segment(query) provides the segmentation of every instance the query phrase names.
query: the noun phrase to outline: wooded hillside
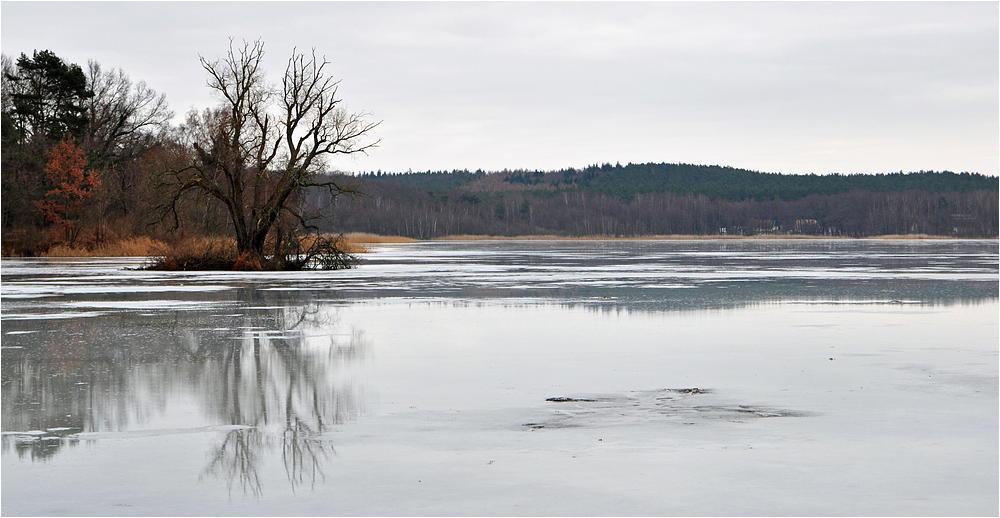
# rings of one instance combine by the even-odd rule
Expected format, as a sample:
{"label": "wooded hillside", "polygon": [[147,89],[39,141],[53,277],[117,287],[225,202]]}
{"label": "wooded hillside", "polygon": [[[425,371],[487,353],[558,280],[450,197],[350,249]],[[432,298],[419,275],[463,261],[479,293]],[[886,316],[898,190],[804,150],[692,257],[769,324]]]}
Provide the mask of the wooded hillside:
{"label": "wooded hillside", "polygon": [[[476,172],[460,171],[361,175],[365,198],[339,202],[333,214],[337,225],[344,230],[427,238],[461,234],[518,235],[532,234],[633,236],[682,234],[713,235],[804,234],[859,237],[892,234],[920,234],[965,237],[997,237],[998,227],[998,178],[977,174],[928,171],[869,175],[788,175],[763,173],[727,167],[680,164],[630,164],[626,166],[605,164],[580,170]],[[323,199],[313,196],[308,201],[318,209]]]}

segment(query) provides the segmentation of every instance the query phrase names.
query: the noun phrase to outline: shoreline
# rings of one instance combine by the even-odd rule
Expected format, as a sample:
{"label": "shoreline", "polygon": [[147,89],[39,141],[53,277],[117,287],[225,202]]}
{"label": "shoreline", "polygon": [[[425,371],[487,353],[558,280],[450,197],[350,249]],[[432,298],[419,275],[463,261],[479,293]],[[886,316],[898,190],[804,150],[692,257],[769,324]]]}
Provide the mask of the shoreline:
{"label": "shoreline", "polygon": [[[455,235],[424,239],[418,239],[401,236],[390,236],[365,233],[346,233],[344,242],[350,253],[368,253],[372,246],[391,244],[407,244],[429,242],[533,241],[590,241],[594,242],[631,241],[820,241],[850,241],[854,240],[883,241],[942,241],[946,240],[997,241],[997,238],[961,238],[918,234],[904,235],[887,235],[860,237],[789,234],[781,235],[766,234],[750,236],[714,235],[661,235],[639,236],[608,236],[604,235],[582,236],[536,235],[508,236],[474,235]],[[94,249],[54,246],[54,252],[38,256],[48,258],[99,257],[149,257],[165,255],[172,247],[166,243],[146,237],[119,240]],[[2,258],[18,258],[23,256],[3,255]]]}
{"label": "shoreline", "polygon": [[345,235],[348,243],[371,244],[411,243],[442,241],[462,242],[481,241],[674,241],[743,240],[873,240],[967,240],[994,241],[998,238],[962,238],[919,234],[905,235],[887,235],[860,237],[840,236],[803,235],[800,234],[778,235],[765,234],[750,236],[718,235],[659,235],[637,236],[610,236],[604,235],[582,236],[534,235],[508,236],[476,235],[457,235],[445,236],[428,239],[418,239],[399,236],[384,236],[372,234],[354,233]]}

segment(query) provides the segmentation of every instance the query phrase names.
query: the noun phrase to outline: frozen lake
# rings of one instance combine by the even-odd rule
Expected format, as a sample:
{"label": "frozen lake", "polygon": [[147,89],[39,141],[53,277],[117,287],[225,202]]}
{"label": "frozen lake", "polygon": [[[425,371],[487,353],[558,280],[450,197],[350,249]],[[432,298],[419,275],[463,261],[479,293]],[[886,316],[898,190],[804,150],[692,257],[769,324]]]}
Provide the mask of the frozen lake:
{"label": "frozen lake", "polygon": [[133,271],[141,262],[118,260],[2,260],[2,515],[998,515],[998,463],[998,241],[745,241],[590,241],[436,242],[380,246],[355,270],[264,273]]}

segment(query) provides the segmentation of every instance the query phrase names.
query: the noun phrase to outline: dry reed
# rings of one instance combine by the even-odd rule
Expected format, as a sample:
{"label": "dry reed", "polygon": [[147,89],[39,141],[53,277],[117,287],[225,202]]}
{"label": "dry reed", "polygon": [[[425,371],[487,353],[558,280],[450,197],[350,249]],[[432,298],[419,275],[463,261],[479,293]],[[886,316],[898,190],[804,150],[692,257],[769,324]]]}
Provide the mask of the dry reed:
{"label": "dry reed", "polygon": [[145,236],[139,236],[101,244],[93,247],[75,247],[62,244],[54,246],[41,256],[48,257],[144,257],[164,255],[170,247],[164,242]]}
{"label": "dry reed", "polygon": [[410,243],[417,242],[417,239],[400,236],[386,236],[368,233],[357,232],[345,234],[345,242],[349,244],[375,244],[398,243]]}

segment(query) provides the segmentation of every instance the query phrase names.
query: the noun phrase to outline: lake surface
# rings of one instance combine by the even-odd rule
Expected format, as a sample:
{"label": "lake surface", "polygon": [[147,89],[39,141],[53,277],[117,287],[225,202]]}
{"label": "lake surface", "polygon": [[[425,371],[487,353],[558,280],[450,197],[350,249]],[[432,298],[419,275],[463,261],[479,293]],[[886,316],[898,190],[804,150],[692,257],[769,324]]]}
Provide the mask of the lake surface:
{"label": "lake surface", "polygon": [[998,515],[998,491],[998,241],[721,240],[717,241],[551,241],[439,242],[378,246],[357,270],[265,273],[135,271],[140,262],[116,259],[2,260],[2,502],[6,515]]}

